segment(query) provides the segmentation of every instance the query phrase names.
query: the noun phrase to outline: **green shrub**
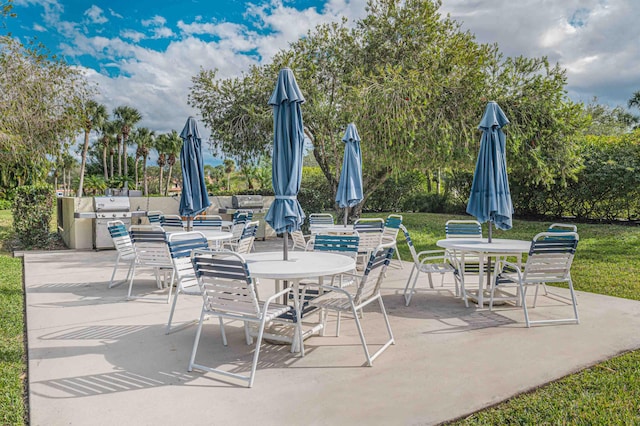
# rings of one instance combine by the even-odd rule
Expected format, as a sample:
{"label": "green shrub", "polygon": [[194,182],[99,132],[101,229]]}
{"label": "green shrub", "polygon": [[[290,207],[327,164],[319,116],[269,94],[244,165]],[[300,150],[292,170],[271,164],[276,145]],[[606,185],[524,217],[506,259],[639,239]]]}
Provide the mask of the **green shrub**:
{"label": "green shrub", "polygon": [[5,199],[0,199],[0,210],[10,210],[12,207],[13,203],[11,200]]}
{"label": "green shrub", "polygon": [[32,186],[22,186],[17,188],[13,208],[13,223],[15,234],[22,246],[26,248],[41,247],[47,246],[49,239],[49,227],[53,212],[54,191],[50,185],[34,185]]}
{"label": "green shrub", "polygon": [[325,177],[319,167],[304,167],[303,171],[301,188],[298,195],[298,199],[303,209],[307,216],[311,213],[315,213],[334,210],[335,202],[331,189]]}
{"label": "green shrub", "polygon": [[376,190],[371,194],[362,210],[370,212],[398,212],[403,211],[406,201],[418,195],[427,193],[427,178],[425,174],[417,170],[402,173],[396,177],[389,178]]}

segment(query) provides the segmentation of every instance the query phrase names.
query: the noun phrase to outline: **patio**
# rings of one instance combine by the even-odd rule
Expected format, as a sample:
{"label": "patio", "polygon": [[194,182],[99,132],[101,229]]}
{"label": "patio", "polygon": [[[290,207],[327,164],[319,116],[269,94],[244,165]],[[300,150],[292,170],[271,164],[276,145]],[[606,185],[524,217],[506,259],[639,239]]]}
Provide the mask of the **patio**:
{"label": "patio", "polygon": [[[382,293],[397,343],[382,354],[371,368],[364,366],[360,344],[353,321],[343,320],[340,338],[332,337],[333,323],[328,324],[328,337],[312,337],[305,342],[306,357],[291,356],[288,346],[263,345],[254,388],[248,389],[240,382],[186,369],[196,327],[164,335],[169,306],[156,300],[125,301],[126,286],[107,289],[115,251],[67,251],[54,253],[25,253],[25,275],[29,365],[30,416],[32,425],[77,424],[169,424],[282,424],[283,418],[296,424],[435,424],[463,416],[640,345],[640,302],[578,292],[581,324],[525,328],[521,309],[497,310],[467,308],[448,291],[421,291],[414,296],[410,307],[405,307],[402,291],[411,267],[389,269]],[[214,364],[245,371],[250,365],[251,348],[245,345],[242,329],[234,324],[227,327],[229,346],[223,348],[216,320],[211,320],[204,326],[199,355]],[[200,297],[182,297],[178,303],[175,322],[196,319],[200,310]],[[377,344],[376,333],[385,334],[381,315],[371,309],[363,323],[370,344]],[[571,309],[567,305],[557,306],[553,300],[543,298],[531,315],[554,315],[554,310]],[[281,240],[256,241],[257,250],[281,249]],[[261,279],[260,288],[268,293],[274,288],[271,282]],[[150,274],[147,289],[156,286]]]}

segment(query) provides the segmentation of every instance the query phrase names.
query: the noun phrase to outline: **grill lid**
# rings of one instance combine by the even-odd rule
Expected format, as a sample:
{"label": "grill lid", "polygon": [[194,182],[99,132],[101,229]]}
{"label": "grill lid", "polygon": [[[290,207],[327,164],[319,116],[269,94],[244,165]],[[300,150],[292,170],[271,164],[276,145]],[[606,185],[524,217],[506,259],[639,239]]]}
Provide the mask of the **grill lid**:
{"label": "grill lid", "polygon": [[234,209],[260,209],[264,208],[264,203],[262,195],[233,195],[232,198],[232,204]]}
{"label": "grill lid", "polygon": [[117,211],[121,212],[130,210],[130,203],[128,197],[94,197],[94,210],[97,212],[112,212]]}

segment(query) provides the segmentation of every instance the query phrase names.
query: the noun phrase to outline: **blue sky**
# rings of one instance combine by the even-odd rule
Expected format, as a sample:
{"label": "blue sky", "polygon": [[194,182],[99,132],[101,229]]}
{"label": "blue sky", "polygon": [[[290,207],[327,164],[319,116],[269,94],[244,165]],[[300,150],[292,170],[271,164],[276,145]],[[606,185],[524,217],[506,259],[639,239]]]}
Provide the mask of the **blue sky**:
{"label": "blue sky", "polygon": [[[275,53],[320,23],[347,17],[351,23],[365,16],[366,0],[253,0],[192,0],[188,1],[144,0],[13,0],[17,18],[7,19],[7,30],[24,41],[36,37],[52,51],[83,70],[90,81],[98,84],[100,93],[96,99],[110,110],[120,105],[131,105],[144,115],[140,125],[161,133],[173,129],[180,131],[189,115],[199,115],[186,104],[191,80],[201,67],[209,69],[217,68],[221,77],[236,76],[253,65],[268,62]],[[496,43],[507,56],[547,56],[552,63],[559,63],[567,72],[569,97],[577,101],[589,102],[594,96],[610,106],[625,105],[633,92],[640,89],[640,26],[636,24],[640,11],[640,0],[442,0],[441,12],[461,22],[462,28],[475,34],[479,42]]]}

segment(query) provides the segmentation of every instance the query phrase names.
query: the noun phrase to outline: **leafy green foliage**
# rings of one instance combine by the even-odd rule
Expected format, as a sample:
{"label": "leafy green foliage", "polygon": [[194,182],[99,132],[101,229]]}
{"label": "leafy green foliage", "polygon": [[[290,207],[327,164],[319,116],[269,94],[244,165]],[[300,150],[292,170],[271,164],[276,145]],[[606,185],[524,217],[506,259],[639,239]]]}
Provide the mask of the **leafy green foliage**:
{"label": "leafy green foliage", "polygon": [[34,185],[30,186],[22,186],[16,189],[16,193],[13,208],[14,227],[15,233],[22,246],[27,248],[47,246],[49,241],[49,225],[52,218],[54,194],[53,189],[47,185]]}
{"label": "leafy green foliage", "polygon": [[50,55],[42,46],[34,45],[26,46],[10,36],[0,36],[0,92],[3,100],[0,104],[0,184],[5,187],[14,187],[39,183],[44,181],[50,169],[50,158],[54,158],[62,149],[63,141],[73,138],[82,124],[78,112],[79,107],[92,93],[80,69],[69,67],[64,61]]}

